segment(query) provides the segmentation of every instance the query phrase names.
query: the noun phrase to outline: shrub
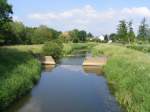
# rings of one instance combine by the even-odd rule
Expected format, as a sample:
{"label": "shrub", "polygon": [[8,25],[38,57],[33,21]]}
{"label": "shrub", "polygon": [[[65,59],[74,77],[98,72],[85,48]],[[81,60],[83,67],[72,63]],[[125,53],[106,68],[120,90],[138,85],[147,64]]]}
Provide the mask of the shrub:
{"label": "shrub", "polygon": [[61,41],[62,40],[54,40],[49,42],[48,42],[44,44],[43,49],[43,54],[48,56],[52,56],[55,60],[59,59],[62,55],[63,45]]}

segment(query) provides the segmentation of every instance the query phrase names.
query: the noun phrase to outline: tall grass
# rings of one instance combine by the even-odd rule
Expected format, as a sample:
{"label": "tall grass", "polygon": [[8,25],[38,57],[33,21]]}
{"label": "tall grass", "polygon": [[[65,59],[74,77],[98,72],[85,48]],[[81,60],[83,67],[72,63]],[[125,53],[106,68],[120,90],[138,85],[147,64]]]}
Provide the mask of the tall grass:
{"label": "tall grass", "polygon": [[9,46],[5,46],[2,48],[7,48],[16,49],[20,51],[27,52],[33,52],[34,54],[38,54],[42,53],[42,50],[43,44],[38,44],[40,45],[17,45]]}
{"label": "tall grass", "polygon": [[83,50],[89,51],[87,50],[89,50],[96,45],[96,43],[90,42],[86,43],[70,43],[64,44],[63,53],[65,55],[69,55],[76,51]]}
{"label": "tall grass", "polygon": [[126,48],[126,47],[117,46],[113,45],[99,45],[95,47],[94,47],[92,52],[93,52],[94,55],[99,55],[103,54],[107,56],[108,56],[108,62],[104,68],[105,74],[109,82],[109,83],[112,87],[114,94],[121,105],[125,106],[127,111],[130,112],[150,112],[150,56],[141,52]]}
{"label": "tall grass", "polygon": [[141,51],[145,53],[150,53],[150,45],[146,44],[143,44],[139,45],[128,45],[127,48],[135,49],[136,50]]}
{"label": "tall grass", "polygon": [[32,88],[34,84],[40,77],[40,65],[36,59],[34,59],[32,55],[31,55],[27,52],[20,51],[16,49],[12,48],[0,48],[0,111],[7,107],[8,106],[28,91]]}

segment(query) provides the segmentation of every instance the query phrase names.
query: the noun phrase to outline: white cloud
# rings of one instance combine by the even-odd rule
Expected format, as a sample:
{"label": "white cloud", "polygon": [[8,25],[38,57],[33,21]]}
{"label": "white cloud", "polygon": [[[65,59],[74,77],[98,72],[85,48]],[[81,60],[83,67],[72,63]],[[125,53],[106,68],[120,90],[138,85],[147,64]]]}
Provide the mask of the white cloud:
{"label": "white cloud", "polygon": [[124,8],[122,11],[122,13],[133,15],[140,16],[150,17],[150,9],[146,7],[136,7],[134,8]]}
{"label": "white cloud", "polygon": [[115,13],[111,10],[104,12],[99,12],[95,10],[92,6],[88,5],[87,5],[82,8],[78,8],[62,12],[56,12],[40,13],[36,13],[30,14],[29,13],[28,18],[35,20],[40,20],[38,21],[45,20],[62,20],[62,23],[64,19],[70,19],[71,21],[75,21],[77,22],[78,20],[80,24],[82,22],[80,21],[85,21],[89,20],[89,22],[94,19],[99,19],[103,20],[110,19],[113,17],[113,13]]}
{"label": "white cloud", "polygon": [[[81,8],[77,8],[60,12],[56,12],[40,13],[33,13],[28,15],[28,19],[36,21],[36,23],[41,24],[46,24],[60,30],[69,30],[75,28],[83,29],[89,31],[91,31],[95,33],[102,32],[107,33],[115,31],[116,25],[119,23],[117,23],[120,19],[135,20],[137,22],[137,18],[150,17],[150,9],[146,7],[138,7],[130,8],[114,9],[110,9],[103,11],[96,10],[95,8],[90,5],[85,5],[85,6]],[[140,21],[140,20],[138,21],[139,23]]]}

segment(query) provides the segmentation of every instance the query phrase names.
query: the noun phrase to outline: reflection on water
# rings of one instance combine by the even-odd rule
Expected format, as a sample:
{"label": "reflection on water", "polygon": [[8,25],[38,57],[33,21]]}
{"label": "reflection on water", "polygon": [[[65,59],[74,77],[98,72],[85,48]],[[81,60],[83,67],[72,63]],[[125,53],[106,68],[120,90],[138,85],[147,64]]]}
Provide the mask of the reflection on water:
{"label": "reflection on water", "polygon": [[97,75],[101,75],[103,72],[102,67],[100,66],[83,66],[84,71],[87,73],[95,73]]}
{"label": "reflection on water", "polygon": [[63,58],[60,62],[61,65],[82,65],[82,64],[84,60],[85,56],[71,56]]}
{"label": "reflection on water", "polygon": [[42,66],[43,70],[44,71],[52,71],[54,69],[55,65],[44,65]]}
{"label": "reflection on water", "polygon": [[25,96],[20,99],[22,100],[18,100],[18,101],[14,103],[15,104],[6,111],[9,112],[17,112],[15,111],[20,109],[20,107],[23,107],[21,106],[26,104],[27,101],[28,103],[31,98],[31,95],[29,94]]}
{"label": "reflection on water", "polygon": [[[50,71],[43,71],[42,74],[41,78],[38,84],[34,87],[28,100],[21,100],[16,103],[10,110],[12,111],[10,112],[121,112],[121,110],[119,106],[116,102],[114,97],[110,94],[106,81],[102,75],[98,76],[95,74],[97,73],[99,74],[95,68],[83,70],[82,66],[81,65],[83,61],[83,57],[74,57],[76,58],[71,57],[69,58],[65,58],[61,61],[62,63],[54,68]],[[69,63],[73,63],[70,66]],[[23,102],[24,103],[19,103],[19,102]]]}

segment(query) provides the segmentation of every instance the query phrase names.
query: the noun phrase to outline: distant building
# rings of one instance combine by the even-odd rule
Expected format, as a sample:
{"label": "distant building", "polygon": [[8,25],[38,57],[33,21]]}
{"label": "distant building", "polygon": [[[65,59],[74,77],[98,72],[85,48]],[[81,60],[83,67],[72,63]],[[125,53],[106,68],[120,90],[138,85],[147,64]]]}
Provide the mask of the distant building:
{"label": "distant building", "polygon": [[112,43],[112,40],[109,40],[108,43]]}
{"label": "distant building", "polygon": [[100,40],[102,41],[106,40],[105,39],[103,35],[100,36],[96,38]]}

